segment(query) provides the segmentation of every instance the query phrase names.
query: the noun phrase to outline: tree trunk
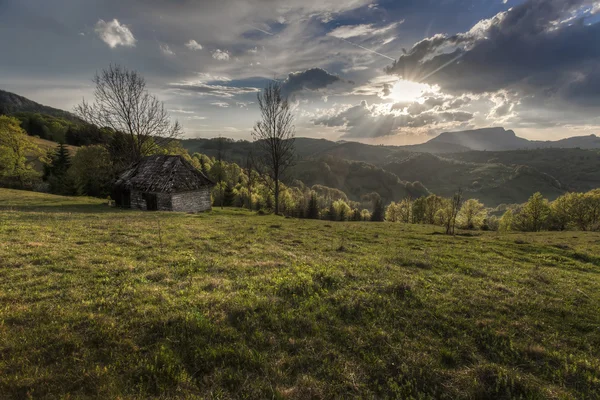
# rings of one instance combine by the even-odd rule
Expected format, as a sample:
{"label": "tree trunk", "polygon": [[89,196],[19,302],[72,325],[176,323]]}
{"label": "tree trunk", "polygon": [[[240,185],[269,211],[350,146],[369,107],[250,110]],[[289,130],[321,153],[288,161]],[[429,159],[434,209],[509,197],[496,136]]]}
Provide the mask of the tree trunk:
{"label": "tree trunk", "polygon": [[275,192],[274,190],[275,196],[275,214],[278,215],[279,215],[279,180],[277,177],[275,180]]}

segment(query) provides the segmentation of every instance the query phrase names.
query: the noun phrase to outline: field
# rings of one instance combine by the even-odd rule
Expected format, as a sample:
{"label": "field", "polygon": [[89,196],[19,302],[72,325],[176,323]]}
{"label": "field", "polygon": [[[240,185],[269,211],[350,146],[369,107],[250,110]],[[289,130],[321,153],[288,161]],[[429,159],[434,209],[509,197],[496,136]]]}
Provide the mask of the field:
{"label": "field", "polygon": [[0,189],[0,398],[307,398],[600,399],[600,233],[576,232],[528,234],[464,233],[451,238],[440,234],[440,228],[383,223],[334,223],[263,216],[232,208],[203,214],[149,213],[111,209],[98,199],[72,198]]}

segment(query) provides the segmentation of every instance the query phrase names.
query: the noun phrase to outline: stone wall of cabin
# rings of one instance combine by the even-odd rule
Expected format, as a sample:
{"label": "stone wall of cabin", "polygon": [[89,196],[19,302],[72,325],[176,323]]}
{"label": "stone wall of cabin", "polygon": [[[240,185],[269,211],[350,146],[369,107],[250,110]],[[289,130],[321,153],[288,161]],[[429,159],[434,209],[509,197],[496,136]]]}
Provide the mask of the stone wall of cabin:
{"label": "stone wall of cabin", "polygon": [[[133,190],[131,193],[131,208],[136,209],[147,210],[147,206],[145,198],[143,192]],[[172,211],[172,198],[170,194],[162,193],[156,193],[158,206],[158,211]]]}
{"label": "stone wall of cabin", "polygon": [[172,196],[172,210],[179,212],[199,212],[211,210],[211,192],[209,186],[196,191],[189,192],[175,193]]}

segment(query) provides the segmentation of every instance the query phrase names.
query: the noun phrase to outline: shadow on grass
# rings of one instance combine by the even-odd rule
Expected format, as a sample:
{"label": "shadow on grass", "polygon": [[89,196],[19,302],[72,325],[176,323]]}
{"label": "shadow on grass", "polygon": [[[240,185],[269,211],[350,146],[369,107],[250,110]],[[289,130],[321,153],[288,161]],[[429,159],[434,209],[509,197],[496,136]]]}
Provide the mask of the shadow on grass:
{"label": "shadow on grass", "polygon": [[110,207],[105,204],[75,204],[71,205],[67,204],[58,204],[54,205],[32,205],[10,206],[8,207],[4,206],[0,206],[0,211],[15,211],[19,212],[44,213],[93,213],[97,214],[100,213],[109,213],[129,211],[134,211],[118,208]]}

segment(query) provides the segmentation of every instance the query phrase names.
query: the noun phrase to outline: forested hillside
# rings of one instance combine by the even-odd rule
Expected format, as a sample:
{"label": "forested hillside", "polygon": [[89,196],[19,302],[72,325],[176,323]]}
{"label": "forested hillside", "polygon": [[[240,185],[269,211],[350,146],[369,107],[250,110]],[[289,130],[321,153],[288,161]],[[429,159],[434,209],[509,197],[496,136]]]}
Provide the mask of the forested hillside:
{"label": "forested hillside", "polygon": [[[463,189],[466,197],[479,199],[491,208],[504,203],[522,203],[534,192],[538,191],[551,200],[568,191],[587,191],[600,186],[600,154],[598,149],[556,148],[562,146],[594,147],[599,142],[596,136],[575,137],[554,142],[528,141],[500,127],[473,131],[444,133],[426,143],[410,146],[379,146],[353,142],[336,142],[323,139],[295,138],[296,165],[287,176],[288,185],[298,180],[308,187],[318,185],[343,191],[349,200],[360,202],[362,197],[374,192],[379,194],[385,202],[397,201],[408,196],[415,198],[429,192],[448,197],[459,188]],[[8,114],[18,119],[27,134],[52,142],[75,146],[104,145],[117,150],[120,146],[112,131],[91,126],[68,112],[44,106],[20,96],[0,90],[0,114]],[[254,149],[251,141],[236,141],[228,138],[214,139],[195,138],[181,140],[181,146],[191,155],[197,153],[246,167]],[[470,148],[498,148],[509,149],[518,147],[524,150],[474,151]]]}

